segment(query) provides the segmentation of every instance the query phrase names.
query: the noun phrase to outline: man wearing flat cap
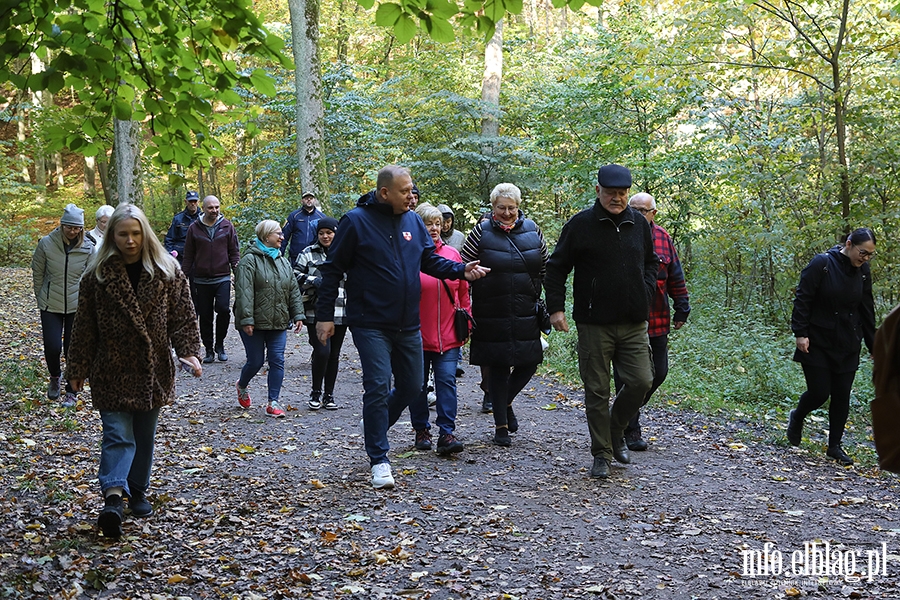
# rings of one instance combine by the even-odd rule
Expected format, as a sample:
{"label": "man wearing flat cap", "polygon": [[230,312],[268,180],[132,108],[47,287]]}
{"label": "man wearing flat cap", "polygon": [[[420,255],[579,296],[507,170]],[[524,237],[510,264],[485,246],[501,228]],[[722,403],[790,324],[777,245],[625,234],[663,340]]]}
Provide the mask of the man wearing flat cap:
{"label": "man wearing flat cap", "polygon": [[[585,406],[591,440],[592,465],[591,477],[607,479],[612,458],[623,464],[631,462],[623,433],[630,420],[640,409],[653,381],[653,370],[649,347],[648,324],[649,310],[655,289],[658,265],[649,224],[638,211],[629,206],[629,193],[632,183],[631,172],[623,166],[611,164],[599,168],[596,200],[592,206],[574,215],[563,228],[556,247],[548,262],[545,279],[546,301],[552,325],[557,331],[569,331],[565,314],[566,282],[569,274],[574,268],[572,316],[578,331],[577,350],[580,374],[585,388]],[[623,386],[610,409],[610,366],[613,362],[622,379]]]}

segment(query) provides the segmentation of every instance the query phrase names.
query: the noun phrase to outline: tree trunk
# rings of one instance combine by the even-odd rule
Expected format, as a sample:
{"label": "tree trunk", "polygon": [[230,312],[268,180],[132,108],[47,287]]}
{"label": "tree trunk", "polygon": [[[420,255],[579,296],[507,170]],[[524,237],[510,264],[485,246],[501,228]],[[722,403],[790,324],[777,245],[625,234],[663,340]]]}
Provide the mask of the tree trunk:
{"label": "tree trunk", "polygon": [[110,165],[103,154],[103,158],[97,161],[97,168],[103,192],[105,204],[116,206],[117,204],[114,191],[115,187],[110,178]]}
{"label": "tree trunk", "polygon": [[[17,124],[17,148],[23,148],[27,138],[26,131],[26,127],[24,110],[17,110],[18,115]],[[23,181],[27,183],[31,182],[30,172],[28,166],[28,159],[25,154],[19,153],[19,162],[21,166],[20,174]]]}
{"label": "tree trunk", "polygon": [[248,176],[245,162],[247,153],[246,148],[246,130],[242,127],[238,129],[236,136],[236,159],[235,182],[235,189],[236,201],[241,202],[246,201],[248,194],[247,190],[248,186]]}
{"label": "tree trunk", "polygon": [[117,204],[122,203],[132,203],[140,206],[143,202],[143,192],[141,182],[141,158],[140,135],[140,123],[133,121],[122,121],[115,118],[114,123],[114,144]]}
{"label": "tree trunk", "polygon": [[96,161],[95,157],[85,155],[84,160],[83,174],[84,172],[83,183],[83,191],[85,196],[91,198],[96,197]]}
{"label": "tree trunk", "polygon": [[300,193],[310,192],[316,195],[323,204],[327,203],[327,173],[324,148],[324,115],[319,48],[319,0],[288,0],[291,19],[293,50],[295,65],[295,89],[297,101],[297,115],[296,134],[299,165]]}
{"label": "tree trunk", "polygon": [[64,185],[64,174],[63,167],[64,167],[61,155],[62,154],[58,152],[53,154],[53,163],[55,171],[56,185],[58,188],[62,188]]}
{"label": "tree trunk", "polygon": [[[39,138],[35,147],[33,159],[35,171],[35,184],[38,188],[36,199],[40,204],[46,200],[46,186],[47,182],[46,169],[46,162],[43,150],[43,143]],[[39,114],[44,106],[45,99],[43,91],[32,91],[32,103],[33,107],[31,117],[33,123],[35,118],[35,111]],[[37,55],[32,53],[31,56],[31,69],[33,76],[44,71],[44,64]]]}
{"label": "tree trunk", "polygon": [[491,187],[491,182],[495,175],[495,142],[499,134],[500,96],[503,57],[502,53],[503,27],[503,19],[496,23],[495,31],[485,50],[485,66],[482,87],[482,96],[483,112],[481,126],[482,147],[481,151],[483,156],[481,182],[485,192]]}
{"label": "tree trunk", "polygon": [[850,233],[849,217],[850,213],[850,186],[846,142],[846,123],[845,118],[846,102],[849,91],[844,93],[842,76],[840,70],[840,57],[846,33],[849,5],[849,0],[843,0],[839,32],[834,46],[831,63],[832,73],[836,136],[838,147],[838,154],[840,173],[840,192],[842,211],[842,218],[844,222],[844,233]]}

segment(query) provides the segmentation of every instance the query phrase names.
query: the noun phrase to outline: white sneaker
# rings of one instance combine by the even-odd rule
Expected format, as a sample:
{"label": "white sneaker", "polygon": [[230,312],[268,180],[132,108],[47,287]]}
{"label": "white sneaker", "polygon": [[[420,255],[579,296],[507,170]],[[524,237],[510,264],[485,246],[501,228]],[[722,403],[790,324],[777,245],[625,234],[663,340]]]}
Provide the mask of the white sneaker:
{"label": "white sneaker", "polygon": [[379,463],[371,467],[372,479],[372,484],[375,489],[390,489],[394,487],[394,480],[392,476],[390,464],[388,463]]}

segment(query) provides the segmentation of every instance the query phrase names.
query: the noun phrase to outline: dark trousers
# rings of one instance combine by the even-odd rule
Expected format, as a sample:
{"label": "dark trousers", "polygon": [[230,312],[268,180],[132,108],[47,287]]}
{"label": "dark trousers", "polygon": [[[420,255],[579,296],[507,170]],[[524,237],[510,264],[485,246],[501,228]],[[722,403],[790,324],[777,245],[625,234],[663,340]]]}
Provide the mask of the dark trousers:
{"label": "dark trousers", "polygon": [[818,367],[802,365],[803,371],[808,390],[801,395],[794,416],[801,421],[811,412],[821,407],[830,397],[829,412],[829,446],[840,445],[849,412],[849,399],[856,371],[837,373],[826,367]]}
{"label": "dark trousers", "polygon": [[528,383],[537,370],[537,363],[529,365],[519,365],[511,367],[505,366],[491,365],[487,371],[487,381],[488,391],[493,403],[493,412],[495,427],[499,428],[508,426],[506,408],[512,405],[514,399]]}
{"label": "dark trousers", "polygon": [[[654,376],[652,385],[644,399],[642,407],[648,403],[652,395],[661,385],[665,380],[667,376],[669,364],[668,358],[667,343],[668,335],[661,335],[663,336],[650,337],[649,342],[652,353],[652,358],[654,370]],[[641,429],[639,420],[640,412],[637,412],[626,427],[625,433],[636,431],[639,437],[641,434]],[[620,391],[623,385],[614,361],[613,366],[616,394]]]}
{"label": "dark trousers", "polygon": [[[65,314],[40,311],[40,315],[45,359],[50,376],[55,377],[61,376],[61,352],[67,354],[71,336],[71,331],[76,313]],[[66,386],[66,392],[73,392],[67,381]]]}
{"label": "dark trousers", "polygon": [[[215,284],[195,284],[195,306],[199,319],[199,325],[202,342],[207,352],[212,352],[216,348],[222,348],[227,334],[230,321],[230,303],[231,282],[230,280]],[[215,338],[213,338],[213,322],[215,314]]]}
{"label": "dark trousers", "polygon": [[315,324],[309,324],[307,328],[309,336],[309,342],[313,349],[312,362],[312,391],[322,391],[324,382],[324,393],[331,396],[333,393],[339,366],[339,357],[347,329],[347,325],[334,325],[334,334],[324,345],[320,343],[317,337]]}

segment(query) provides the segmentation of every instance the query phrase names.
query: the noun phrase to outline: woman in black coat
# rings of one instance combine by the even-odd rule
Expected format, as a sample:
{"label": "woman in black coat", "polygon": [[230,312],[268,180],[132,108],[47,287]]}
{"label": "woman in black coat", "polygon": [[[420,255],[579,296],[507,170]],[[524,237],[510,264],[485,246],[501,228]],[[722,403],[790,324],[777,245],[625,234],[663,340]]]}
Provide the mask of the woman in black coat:
{"label": "woman in black coat", "polygon": [[467,237],[461,255],[466,262],[479,260],[481,265],[491,268],[491,276],[472,283],[472,310],[476,325],[471,337],[470,363],[486,367],[488,393],[493,402],[495,429],[494,444],[507,447],[512,443],[509,434],[518,430],[518,423],[512,408],[512,401],[533,376],[543,357],[536,306],[540,296],[548,251],[540,228],[520,211],[521,192],[514,184],[502,183],[493,188],[490,196],[492,211],[489,217],[479,222]]}
{"label": "woman in black coat", "polygon": [[849,411],[849,397],[858,366],[862,340],[871,352],[875,331],[874,305],[869,261],[875,254],[875,235],[869,228],[861,228],[852,232],[844,243],[814,257],[803,271],[796,292],[791,322],[791,328],[796,337],[794,360],[801,363],[808,389],[802,394],[796,409],[791,411],[786,436],[792,445],[798,446],[801,442],[803,423],[806,415],[822,406],[830,396],[829,415],[829,435],[827,455],[844,465],[851,465],[854,461],[842,450],[841,441]]}

